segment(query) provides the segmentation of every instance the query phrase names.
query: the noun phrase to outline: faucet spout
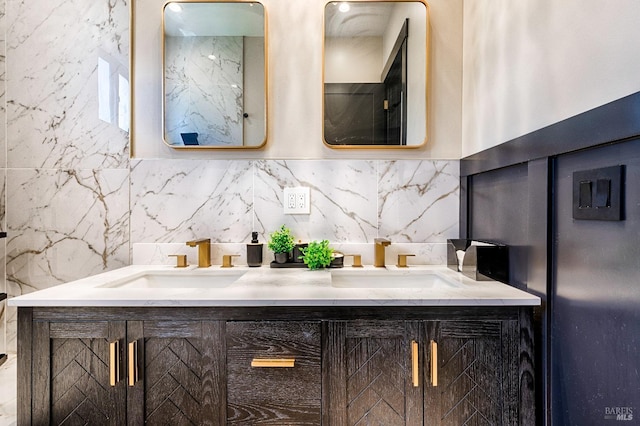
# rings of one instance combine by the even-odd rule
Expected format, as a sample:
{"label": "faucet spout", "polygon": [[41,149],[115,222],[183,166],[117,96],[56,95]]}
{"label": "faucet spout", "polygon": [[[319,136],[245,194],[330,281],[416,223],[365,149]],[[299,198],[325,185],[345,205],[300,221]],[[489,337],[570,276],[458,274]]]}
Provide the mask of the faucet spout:
{"label": "faucet spout", "polygon": [[185,245],[192,247],[198,247],[198,267],[202,268],[211,266],[211,250],[210,245],[211,241],[209,238],[187,241]]}
{"label": "faucet spout", "polygon": [[386,238],[374,238],[374,267],[385,267],[385,247],[390,245],[391,241]]}

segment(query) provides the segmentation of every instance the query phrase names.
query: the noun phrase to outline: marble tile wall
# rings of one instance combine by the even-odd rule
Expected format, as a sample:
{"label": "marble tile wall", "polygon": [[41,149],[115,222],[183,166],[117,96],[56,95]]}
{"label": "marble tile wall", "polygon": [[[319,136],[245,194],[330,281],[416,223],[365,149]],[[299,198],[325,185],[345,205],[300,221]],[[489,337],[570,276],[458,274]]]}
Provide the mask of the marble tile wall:
{"label": "marble tile wall", "polygon": [[[6,34],[5,1],[0,1],[0,232],[6,229],[5,209],[6,153],[6,98],[5,94],[6,90]],[[0,353],[5,353],[7,348],[6,341],[6,302],[0,302]],[[0,240],[0,292],[6,292],[5,265],[6,240]]]}
{"label": "marble tile wall", "polygon": [[[284,223],[299,240],[329,239],[334,246],[371,244],[377,236],[389,237],[395,244],[421,244],[422,263],[442,263],[445,255],[445,240],[458,236],[459,182],[459,161],[440,160],[226,160],[131,160],[131,244],[170,244],[196,238],[211,237],[214,244],[226,244],[236,252],[243,249],[233,244],[248,242],[252,231],[259,231],[261,241],[266,242],[270,233]],[[310,215],[283,215],[283,188],[303,186],[310,188],[311,210]],[[171,253],[173,248],[164,252],[158,247],[147,248],[149,257],[135,256],[135,263],[162,262],[158,253]]]}
{"label": "marble tile wall", "polygon": [[[126,65],[128,61],[129,39],[129,6],[127,0],[89,0],[29,1],[7,0],[0,3],[6,7],[1,34],[6,46],[6,89],[3,100],[2,122],[6,127],[6,156],[2,163],[2,173],[6,178],[6,211],[2,225],[7,230],[6,253],[2,264],[6,269],[6,282],[9,297],[102,271],[129,264],[129,169],[128,134],[115,126],[98,119],[97,74],[98,57],[104,53]],[[15,350],[15,309],[6,309],[7,350]]]}

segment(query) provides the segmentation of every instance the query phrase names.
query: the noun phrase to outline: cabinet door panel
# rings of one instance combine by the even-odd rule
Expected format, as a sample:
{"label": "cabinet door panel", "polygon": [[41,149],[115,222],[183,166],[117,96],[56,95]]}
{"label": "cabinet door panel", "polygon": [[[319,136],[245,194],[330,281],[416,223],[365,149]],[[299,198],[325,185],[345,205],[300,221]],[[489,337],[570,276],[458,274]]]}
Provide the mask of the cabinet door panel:
{"label": "cabinet door panel", "polygon": [[332,388],[338,387],[341,380],[346,392],[337,391],[328,396],[327,409],[331,424],[360,425],[422,425],[422,385],[414,387],[412,381],[411,340],[420,341],[419,324],[414,322],[396,321],[350,321],[332,323],[326,330],[341,338],[326,338],[326,355],[339,353],[336,359],[344,359],[344,367],[333,366],[335,377],[327,377],[328,385]]}
{"label": "cabinet door panel", "polygon": [[222,331],[207,322],[195,321],[130,321],[128,325],[128,340],[138,342],[138,366],[141,370],[138,383],[129,388],[129,424],[222,424],[215,408],[224,405],[220,400],[214,401],[212,352]]}
{"label": "cabinet door panel", "polygon": [[[34,381],[48,381],[50,387],[49,416],[48,424],[104,424],[119,425],[124,423],[125,389],[123,381],[118,382],[115,387],[110,386],[110,370],[109,343],[118,340],[123,343],[125,327],[123,322],[80,322],[76,323],[49,323],[49,341],[45,343],[49,345],[50,364],[34,375]],[[122,365],[122,351],[119,352],[115,363]],[[35,412],[45,407],[34,407]]]}
{"label": "cabinet door panel", "polygon": [[[250,424],[307,425],[320,424],[321,416],[321,367],[320,322],[231,322],[227,323],[228,420],[228,424]],[[281,367],[252,367],[251,363],[254,358],[267,359],[295,359],[294,368]]]}
{"label": "cabinet door panel", "polygon": [[438,343],[437,363],[438,367],[438,387],[430,386],[427,376],[427,389],[425,397],[425,411],[435,414],[428,418],[427,424],[450,425],[470,424],[491,425],[503,425],[503,413],[505,393],[503,386],[503,352],[501,322],[452,322],[429,324],[429,337]]}

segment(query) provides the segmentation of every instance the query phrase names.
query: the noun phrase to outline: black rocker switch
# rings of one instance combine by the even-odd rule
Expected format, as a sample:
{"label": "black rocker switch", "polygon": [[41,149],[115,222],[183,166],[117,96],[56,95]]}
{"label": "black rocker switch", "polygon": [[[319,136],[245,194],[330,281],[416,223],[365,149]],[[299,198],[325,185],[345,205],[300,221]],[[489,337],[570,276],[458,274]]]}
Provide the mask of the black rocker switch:
{"label": "black rocker switch", "polygon": [[590,208],[592,205],[592,181],[581,181],[579,191],[579,208]]}
{"label": "black rocker switch", "polygon": [[611,206],[611,181],[608,179],[598,179],[596,183],[595,206],[597,208],[607,208]]}

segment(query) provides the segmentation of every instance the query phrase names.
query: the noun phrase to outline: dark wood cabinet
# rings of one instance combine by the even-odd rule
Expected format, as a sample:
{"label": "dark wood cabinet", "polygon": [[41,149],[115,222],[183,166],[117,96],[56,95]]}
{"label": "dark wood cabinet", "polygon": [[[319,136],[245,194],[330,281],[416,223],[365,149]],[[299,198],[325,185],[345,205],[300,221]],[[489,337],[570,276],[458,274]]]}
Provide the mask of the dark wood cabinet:
{"label": "dark wood cabinet", "polygon": [[224,323],[211,321],[150,320],[148,321],[127,321],[126,375],[127,395],[127,423],[131,425],[182,424],[208,425],[221,424],[225,417],[224,396],[221,392],[221,379],[224,367],[219,356],[223,337]]}
{"label": "dark wood cabinet", "polygon": [[18,323],[18,424],[82,424],[313,425],[457,425],[461,424],[534,425],[532,351],[528,308],[272,308],[19,308]]}
{"label": "dark wood cabinet", "polygon": [[227,365],[227,424],[262,425],[321,425],[321,345],[320,322],[292,321],[233,321],[226,324]]}
{"label": "dark wood cabinet", "polygon": [[414,365],[413,358],[418,355],[413,353],[412,346],[421,344],[420,322],[410,321],[359,321],[330,322],[326,327],[327,343],[325,364],[333,364],[328,379],[330,389],[327,396],[329,408],[327,424],[354,425],[423,425],[422,384],[418,381],[414,383],[414,371],[418,374],[419,365]]}
{"label": "dark wood cabinet", "polygon": [[32,424],[107,424],[111,425],[170,424],[222,424],[225,412],[222,408],[224,396],[217,392],[221,365],[215,350],[217,341],[222,336],[220,323],[209,321],[90,321],[70,320],[66,321],[35,322],[33,330],[34,357],[33,370]]}
{"label": "dark wood cabinet", "polygon": [[[520,424],[518,414],[519,346],[517,321],[445,321],[425,323],[426,338],[425,369],[425,420],[425,425],[460,425],[464,424],[515,425]],[[435,343],[436,347],[432,347],[431,342]]]}

